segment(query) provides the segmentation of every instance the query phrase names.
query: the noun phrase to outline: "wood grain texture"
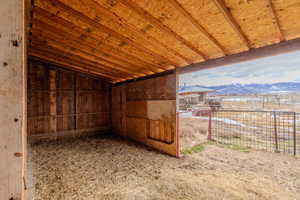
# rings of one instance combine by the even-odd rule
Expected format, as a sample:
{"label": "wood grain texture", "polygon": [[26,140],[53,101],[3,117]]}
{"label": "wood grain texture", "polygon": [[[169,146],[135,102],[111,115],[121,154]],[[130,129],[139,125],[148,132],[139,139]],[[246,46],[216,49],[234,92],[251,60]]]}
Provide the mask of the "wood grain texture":
{"label": "wood grain texture", "polygon": [[[46,138],[41,135],[52,135],[51,138],[58,138],[62,135],[77,136],[76,134],[84,135],[83,132],[90,132],[87,130],[109,130],[111,126],[110,115],[110,105],[111,85],[105,81],[75,72],[63,70],[52,65],[31,60],[29,68],[28,91],[28,111],[29,115],[28,128],[28,135],[37,138]],[[74,134],[70,135],[72,130]]]}
{"label": "wood grain texture", "polygon": [[2,0],[0,8],[0,93],[0,171],[0,198],[5,200],[12,199],[16,199],[20,200],[24,194],[23,180],[24,174],[24,162],[26,154],[26,129],[23,127],[26,126],[26,101],[25,97],[26,93],[26,52],[25,15],[25,2],[18,0]]}
{"label": "wood grain texture", "polygon": [[[163,1],[153,0],[121,0],[117,1],[97,0],[35,0],[33,12],[32,25],[30,40],[30,55],[62,65],[68,68],[87,71],[92,74],[106,77],[110,82],[115,83],[135,79],[173,69],[188,66],[210,60],[248,51],[252,49],[270,45],[300,37],[300,23],[299,19],[300,5],[298,0],[239,0],[167,0]],[[49,47],[53,48],[50,53],[43,51]],[[62,50],[65,57],[58,56]],[[76,59],[79,56],[81,60]]]}
{"label": "wood grain texture", "polygon": [[178,145],[176,125],[176,77],[175,73],[124,84],[112,88],[112,125],[114,133],[127,137],[166,153],[174,156],[178,156]]}

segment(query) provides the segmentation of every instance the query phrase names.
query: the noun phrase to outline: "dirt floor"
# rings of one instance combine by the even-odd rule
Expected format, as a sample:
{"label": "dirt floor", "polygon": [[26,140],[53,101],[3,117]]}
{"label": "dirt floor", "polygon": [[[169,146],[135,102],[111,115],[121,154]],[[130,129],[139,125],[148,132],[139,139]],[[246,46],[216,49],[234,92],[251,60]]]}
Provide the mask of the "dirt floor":
{"label": "dirt floor", "polygon": [[246,153],[217,146],[213,144],[206,144],[202,152],[190,154],[179,159],[164,155],[133,142],[116,139],[106,136],[84,138],[61,141],[39,143],[31,147],[31,163],[35,186],[35,200],[67,200],[71,199],[82,200],[106,199],[111,200],[127,200],[186,199],[286,199],[300,199],[300,158],[279,154],[256,151]]}

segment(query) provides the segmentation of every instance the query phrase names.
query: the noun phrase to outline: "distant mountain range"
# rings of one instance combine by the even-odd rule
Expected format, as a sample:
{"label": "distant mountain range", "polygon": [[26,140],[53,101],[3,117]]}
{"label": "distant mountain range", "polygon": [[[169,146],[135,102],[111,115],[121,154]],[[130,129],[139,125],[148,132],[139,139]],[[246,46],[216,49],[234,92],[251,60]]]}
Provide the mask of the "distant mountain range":
{"label": "distant mountain range", "polygon": [[232,84],[228,85],[210,86],[192,85],[194,86],[184,86],[180,87],[180,90],[192,88],[194,89],[198,87],[202,89],[203,90],[204,88],[209,89],[215,90],[214,94],[224,95],[229,94],[256,94],[277,93],[285,93],[296,92],[300,92],[300,82],[281,82],[283,83],[265,84]]}

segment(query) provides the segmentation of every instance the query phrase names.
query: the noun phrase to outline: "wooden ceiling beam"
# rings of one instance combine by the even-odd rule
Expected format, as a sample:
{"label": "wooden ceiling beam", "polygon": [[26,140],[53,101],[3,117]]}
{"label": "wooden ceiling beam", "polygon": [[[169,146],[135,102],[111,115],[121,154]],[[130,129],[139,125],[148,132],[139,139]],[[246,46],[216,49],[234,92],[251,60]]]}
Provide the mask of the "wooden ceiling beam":
{"label": "wooden ceiling beam", "polygon": [[104,80],[112,83],[116,81],[118,79],[112,79],[102,75],[102,73],[99,73],[95,71],[92,71],[88,69],[83,69],[65,62],[55,59],[47,57],[46,56],[39,52],[29,50],[29,59],[31,59],[42,62],[46,62],[46,63],[50,64],[67,69],[86,74],[103,79]]}
{"label": "wooden ceiling beam", "polygon": [[[119,39],[122,41],[131,45],[140,51],[144,52],[155,58],[155,60],[159,60],[163,61],[168,65],[177,66],[177,64],[162,55],[156,53],[146,48],[141,44],[139,44],[134,41],[130,38],[129,38],[102,24],[90,18],[83,13],[82,13],[77,10],[75,10],[69,6],[58,0],[43,0],[45,1],[49,1],[49,4],[56,8],[57,10],[58,8],[60,12],[67,12],[69,15],[76,16],[76,18],[95,28],[100,31],[114,37]],[[162,69],[167,70],[168,68],[164,66],[161,66]],[[61,15],[58,11],[57,15]]]}
{"label": "wooden ceiling beam", "polygon": [[121,78],[109,77],[105,74],[96,70],[90,69],[87,67],[81,64],[75,63],[73,61],[69,60],[63,59],[60,57],[49,56],[45,56],[44,52],[32,49],[29,49],[28,51],[28,55],[29,57],[33,57],[36,61],[38,58],[38,60],[51,64],[56,65],[72,70],[81,72],[95,75],[100,77],[105,80],[109,80],[107,81],[112,82],[115,80],[119,79]]}
{"label": "wooden ceiling beam", "polygon": [[[43,9],[38,7],[34,7],[34,18],[39,20],[39,21],[44,23],[48,26],[52,26],[56,25],[56,29],[64,32],[68,32],[68,35],[71,35],[78,40],[85,34],[84,42],[90,41],[90,44],[93,44],[94,48],[96,46],[99,51],[104,53],[102,55],[108,55],[112,57],[117,60],[119,60],[123,62],[128,63],[133,66],[135,65],[139,65],[141,69],[145,70],[149,70],[151,72],[161,72],[160,66],[141,59],[135,55],[132,55],[125,52],[117,46],[112,46],[105,41],[105,38],[102,38],[97,35],[93,33],[83,29],[68,21],[62,18],[50,13]],[[35,24],[33,21],[33,27]],[[156,71],[159,69],[160,71]]]}
{"label": "wooden ceiling beam", "polygon": [[270,14],[272,19],[272,21],[278,33],[278,37],[280,41],[284,41],[285,39],[284,35],[280,26],[279,21],[274,8],[273,4],[271,0],[266,0],[267,2],[267,6],[269,9]]}
{"label": "wooden ceiling beam", "polygon": [[141,39],[145,41],[142,42],[146,42],[151,45],[155,45],[167,51],[164,51],[169,54],[169,53],[178,57],[179,57],[187,63],[194,63],[190,59],[182,55],[178,52],[164,44],[162,42],[146,33],[145,32],[138,29],[133,25],[130,24],[124,19],[120,16],[116,14],[113,10],[110,11],[104,7],[98,2],[94,0],[87,0],[84,2],[88,3],[91,7],[95,9],[104,16],[114,20],[114,22],[118,24],[119,26],[123,26],[126,30],[129,30]]}
{"label": "wooden ceiling beam", "polygon": [[[31,33],[38,37],[39,36],[43,38],[45,40],[49,39],[57,42],[58,45],[63,45],[71,48],[70,51],[73,49],[76,50],[76,49],[86,53],[92,56],[93,56],[104,65],[105,65],[109,68],[115,69],[114,68],[127,73],[138,74],[148,74],[152,71],[150,71],[145,72],[142,68],[141,70],[143,71],[136,71],[141,69],[139,67],[125,61],[125,64],[123,61],[119,62],[112,62],[109,60],[104,56],[102,56],[102,53],[96,53],[98,49],[91,46],[85,42],[84,43],[80,41],[76,40],[76,39],[69,35],[63,31],[50,26],[46,24],[42,24],[44,23],[37,20],[35,20],[35,24],[38,26],[34,26]],[[35,37],[32,37],[32,40],[35,40]],[[116,59],[112,56],[113,59],[117,60],[119,59]],[[134,67],[137,69],[132,69]],[[121,63],[122,65],[118,64]],[[98,51],[101,52],[101,50]]]}
{"label": "wooden ceiling beam", "polygon": [[88,54],[83,53],[79,50],[77,49],[73,49],[73,48],[66,45],[62,45],[56,41],[54,41],[50,39],[42,37],[40,35],[34,34],[31,36],[35,38],[34,43],[39,44],[43,46],[48,46],[59,51],[65,52],[67,54],[73,55],[90,61],[96,63],[94,64],[98,64],[94,66],[104,71],[111,72],[117,74],[136,77],[144,76],[147,74],[138,74],[121,71],[119,69],[115,69],[100,62],[93,57]]}
{"label": "wooden ceiling beam", "polygon": [[[39,43],[38,41],[31,41],[29,50],[32,51],[38,51],[43,52],[43,54],[47,56],[45,57],[55,58],[59,58],[67,62],[71,61],[75,64],[73,65],[82,66],[86,66],[87,69],[96,71],[100,72],[104,75],[111,78],[126,78],[125,75],[120,74],[111,72],[106,70],[101,66],[96,63],[93,62],[84,58],[77,56],[73,54],[69,54],[68,52],[65,52],[47,45]],[[131,77],[129,78],[133,78],[135,77]]]}
{"label": "wooden ceiling beam", "polygon": [[205,29],[190,13],[176,0],[169,0],[169,1],[178,11],[179,12],[198,29],[202,36],[208,40],[211,44],[212,45],[222,53],[224,57],[226,55],[226,51],[224,47],[212,36],[208,33]]}
{"label": "wooden ceiling beam", "polygon": [[213,0],[213,1],[223,15],[226,20],[230,25],[235,32],[239,37],[244,44],[248,49],[248,51],[251,47],[248,39],[241,29],[239,24],[236,21],[227,7],[223,1],[224,0]]}
{"label": "wooden ceiling beam", "polygon": [[148,21],[152,24],[153,24],[157,27],[162,31],[167,33],[171,36],[175,38],[187,47],[189,48],[200,56],[205,60],[207,60],[207,56],[205,55],[197,48],[190,42],[186,40],[171,29],[165,25],[158,19],[153,16],[144,9],[143,8],[139,6],[131,0],[119,0],[119,1],[132,10],[133,10],[137,13],[142,17]]}

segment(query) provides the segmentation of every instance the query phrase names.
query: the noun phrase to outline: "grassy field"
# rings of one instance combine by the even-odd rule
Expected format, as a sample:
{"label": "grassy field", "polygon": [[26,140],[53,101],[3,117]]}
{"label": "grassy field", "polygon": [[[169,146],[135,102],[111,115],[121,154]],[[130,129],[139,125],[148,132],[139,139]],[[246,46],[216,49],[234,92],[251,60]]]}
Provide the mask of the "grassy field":
{"label": "grassy field", "polygon": [[[300,96],[296,93],[295,96],[288,96],[276,97],[276,101],[279,99],[277,103],[273,102],[274,98],[264,99],[263,108],[259,96],[246,97],[232,96],[222,97],[221,110],[212,113],[212,138],[217,142],[224,144],[229,144],[269,151],[276,152],[284,152],[290,154],[300,154],[300,114],[293,112],[300,112],[300,108],[296,101],[300,102]],[[192,116],[192,114],[183,114],[182,117],[180,126],[181,130],[182,149],[188,149],[196,145],[206,142],[208,131],[209,116]]]}
{"label": "grassy field", "polygon": [[267,95],[255,95],[233,96],[235,95],[229,96],[215,96],[221,100],[222,109],[227,109],[250,110],[256,110],[277,111],[281,111],[300,112],[300,94],[298,93],[292,93],[294,94],[289,94]]}

